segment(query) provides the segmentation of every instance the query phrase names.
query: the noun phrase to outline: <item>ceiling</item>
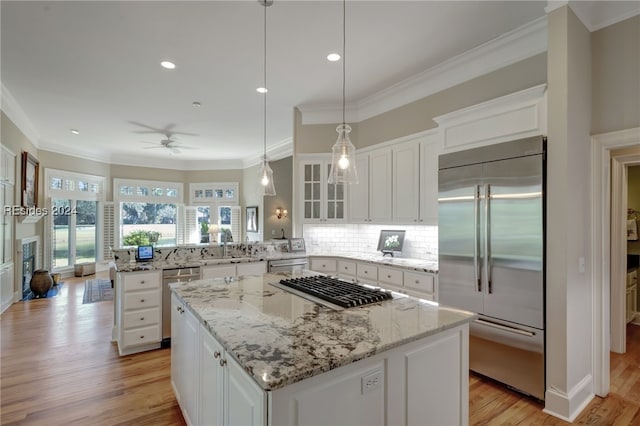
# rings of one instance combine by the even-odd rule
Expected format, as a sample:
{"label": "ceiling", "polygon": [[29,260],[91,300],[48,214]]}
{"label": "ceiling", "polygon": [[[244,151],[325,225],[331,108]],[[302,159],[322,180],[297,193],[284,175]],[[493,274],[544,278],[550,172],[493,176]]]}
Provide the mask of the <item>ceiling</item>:
{"label": "ceiling", "polygon": [[[10,102],[12,113],[23,116],[21,127],[39,148],[119,164],[145,165],[178,168],[235,168],[259,157],[263,148],[263,97],[254,90],[262,84],[263,48],[263,7],[256,1],[68,1],[1,1],[1,69],[4,111]],[[346,66],[346,89],[348,105],[357,102],[545,15],[546,1],[348,1],[347,5]],[[294,106],[341,105],[342,62],[327,62],[327,53],[341,51],[342,1],[277,1],[267,9],[268,28],[267,77],[267,144],[270,151],[290,144],[293,130],[293,110]],[[159,147],[167,132],[182,146],[179,154]],[[176,69],[170,71],[159,66],[163,59],[176,63]]]}

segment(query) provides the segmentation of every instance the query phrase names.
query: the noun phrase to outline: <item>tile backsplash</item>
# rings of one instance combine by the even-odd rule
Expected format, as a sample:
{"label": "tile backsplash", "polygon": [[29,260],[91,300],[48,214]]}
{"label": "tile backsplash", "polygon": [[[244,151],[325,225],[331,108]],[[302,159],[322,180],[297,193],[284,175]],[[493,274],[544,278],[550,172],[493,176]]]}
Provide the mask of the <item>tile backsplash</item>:
{"label": "tile backsplash", "polygon": [[367,254],[378,253],[377,246],[381,230],[406,230],[403,252],[394,256],[398,257],[415,258],[424,258],[428,256],[438,256],[438,226],[411,226],[389,225],[357,224],[303,224],[303,235],[305,239],[307,253],[311,254],[316,253],[347,252],[361,254]]}

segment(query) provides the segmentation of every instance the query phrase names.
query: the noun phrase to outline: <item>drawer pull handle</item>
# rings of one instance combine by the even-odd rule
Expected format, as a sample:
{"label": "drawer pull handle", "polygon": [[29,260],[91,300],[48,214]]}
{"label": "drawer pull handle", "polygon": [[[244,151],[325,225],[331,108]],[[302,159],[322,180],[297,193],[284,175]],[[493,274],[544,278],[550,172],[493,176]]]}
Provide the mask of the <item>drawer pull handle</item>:
{"label": "drawer pull handle", "polygon": [[214,351],[214,358],[219,358],[221,355],[220,351]]}
{"label": "drawer pull handle", "polygon": [[145,299],[140,299],[140,302],[143,303],[145,302]]}
{"label": "drawer pull handle", "polygon": [[140,339],[144,339],[144,337],[146,336],[142,335],[141,334]]}
{"label": "drawer pull handle", "polygon": [[220,359],[220,366],[224,366],[223,367],[226,365],[227,361],[224,359]]}

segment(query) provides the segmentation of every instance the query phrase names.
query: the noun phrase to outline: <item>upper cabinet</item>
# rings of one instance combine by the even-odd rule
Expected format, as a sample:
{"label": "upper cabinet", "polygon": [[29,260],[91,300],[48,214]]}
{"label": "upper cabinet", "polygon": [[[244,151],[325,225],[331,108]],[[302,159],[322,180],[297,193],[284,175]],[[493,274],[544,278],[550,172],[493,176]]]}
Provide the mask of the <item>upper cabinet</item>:
{"label": "upper cabinet", "polygon": [[315,158],[302,160],[299,164],[300,170],[301,183],[298,194],[300,217],[303,223],[345,222],[347,216],[346,195],[346,186],[342,184],[328,184],[328,178],[331,164],[330,159],[323,156]]}
{"label": "upper cabinet", "polygon": [[7,185],[15,185],[15,154],[12,153],[4,147],[0,147],[0,183]]}
{"label": "upper cabinet", "polygon": [[359,183],[350,185],[349,191],[350,195],[350,223],[387,223],[391,220],[392,208],[392,154],[390,148],[376,150],[361,154],[356,154],[356,165]]}

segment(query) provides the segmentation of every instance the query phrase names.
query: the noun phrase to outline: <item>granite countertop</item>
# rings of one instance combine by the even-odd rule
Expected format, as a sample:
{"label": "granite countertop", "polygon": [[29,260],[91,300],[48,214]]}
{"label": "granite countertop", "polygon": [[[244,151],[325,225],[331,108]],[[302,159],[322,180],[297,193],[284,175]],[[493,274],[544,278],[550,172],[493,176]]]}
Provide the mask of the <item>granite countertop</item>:
{"label": "granite countertop", "polygon": [[308,257],[319,257],[342,258],[349,260],[355,260],[375,264],[399,267],[423,272],[438,273],[438,257],[435,255],[427,255],[424,259],[412,258],[392,257],[384,256],[380,253],[364,254],[358,254],[341,252],[335,253],[308,253]]}
{"label": "granite countertop", "polygon": [[372,305],[336,311],[305,300],[269,284],[291,276],[310,276],[319,274],[309,271],[289,273],[268,273],[261,276],[246,276],[229,282],[222,279],[211,279],[171,284],[172,291],[181,299],[224,347],[256,381],[265,390],[277,389],[401,345],[471,321],[476,314],[456,309],[439,306],[435,303],[395,293],[394,299]]}
{"label": "granite countertop", "polygon": [[289,259],[307,257],[307,253],[288,253],[274,252],[251,256],[245,256],[217,258],[210,258],[186,260],[172,260],[168,261],[157,259],[152,262],[144,263],[141,262],[118,265],[118,272],[131,272],[149,270],[160,270],[180,268],[199,267],[211,265],[240,263],[257,262],[272,260]]}

